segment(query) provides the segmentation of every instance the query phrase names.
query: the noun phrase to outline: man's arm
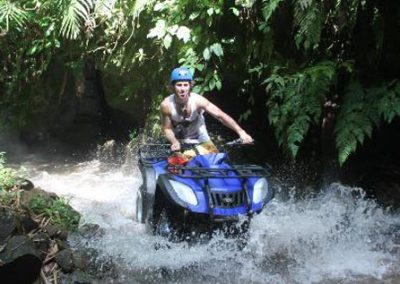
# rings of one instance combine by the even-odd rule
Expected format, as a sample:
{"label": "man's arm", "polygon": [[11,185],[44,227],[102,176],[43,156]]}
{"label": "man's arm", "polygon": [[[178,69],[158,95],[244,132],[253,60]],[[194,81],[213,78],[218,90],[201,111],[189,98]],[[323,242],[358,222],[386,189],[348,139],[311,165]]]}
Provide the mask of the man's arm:
{"label": "man's arm", "polygon": [[253,141],[252,137],[245,132],[238,124],[235,120],[215,105],[203,97],[199,97],[198,104],[199,107],[204,110],[215,118],[217,119],[223,124],[237,133],[242,140],[243,143],[252,143]]}
{"label": "man's arm", "polygon": [[160,107],[161,111],[161,123],[162,129],[166,138],[171,144],[171,150],[175,151],[180,150],[180,144],[178,140],[176,138],[172,128],[172,123],[168,106],[165,102],[162,102]]}

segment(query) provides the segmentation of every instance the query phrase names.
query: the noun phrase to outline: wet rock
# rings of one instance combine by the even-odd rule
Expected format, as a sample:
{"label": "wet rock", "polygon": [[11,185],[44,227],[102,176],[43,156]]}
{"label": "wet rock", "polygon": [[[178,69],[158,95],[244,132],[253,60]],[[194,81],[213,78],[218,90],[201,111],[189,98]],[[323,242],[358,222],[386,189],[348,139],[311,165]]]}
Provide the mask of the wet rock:
{"label": "wet rock", "polygon": [[0,257],[3,261],[4,262],[10,261],[14,259],[23,255],[30,254],[35,256],[39,256],[39,254],[32,241],[29,237],[22,235],[17,235],[19,236],[14,236],[9,239],[4,249],[0,253]]}
{"label": "wet rock", "polygon": [[39,224],[37,222],[26,216],[21,216],[20,221],[20,225],[22,233],[28,233],[38,228]]}
{"label": "wet rock", "polygon": [[13,218],[9,213],[4,210],[1,210],[0,213],[0,245],[4,243],[12,234],[15,230],[16,229],[16,225]]}
{"label": "wet rock", "polygon": [[74,261],[75,267],[79,268],[81,270],[87,270],[91,267],[95,267],[95,262],[98,255],[97,251],[95,249],[87,248],[86,248],[79,251],[75,252],[74,257]]}
{"label": "wet rock", "polygon": [[32,283],[38,278],[40,273],[41,263],[38,258],[32,255],[23,255],[4,265],[0,266],[0,275],[1,283],[5,284],[10,283],[8,284],[25,283]]}
{"label": "wet rock", "polygon": [[42,232],[35,234],[32,238],[32,240],[36,248],[40,254],[40,258],[43,260],[45,259],[47,252],[49,248],[50,239],[49,239],[48,235]]}
{"label": "wet rock", "polygon": [[111,164],[120,164],[124,161],[125,155],[125,146],[119,143],[118,143],[114,140],[107,140],[103,145],[99,146],[98,147],[97,152],[97,156],[100,161]]}
{"label": "wet rock", "polygon": [[0,215],[0,243],[11,234],[16,232],[20,234],[28,233],[38,228],[38,223],[36,222],[26,215],[18,213],[12,213],[4,211]]}
{"label": "wet rock", "polygon": [[88,239],[94,239],[103,236],[105,232],[103,228],[102,228],[97,224],[91,224],[87,223],[89,224],[85,224],[79,228],[77,232],[80,236],[81,237]]}
{"label": "wet rock", "polygon": [[[0,267],[0,278],[3,283],[32,283],[39,275],[42,264],[40,257],[40,254],[35,247],[31,239],[26,236],[12,236],[6,244],[4,248],[0,253],[1,266]],[[25,273],[21,273],[22,270]]]}
{"label": "wet rock", "polygon": [[[69,274],[65,274],[61,275],[60,279],[60,283],[63,284],[83,284],[100,283],[95,279],[93,279],[93,276],[92,276],[87,273],[86,272],[77,270]],[[107,283],[111,283],[113,282],[109,282]]]}
{"label": "wet rock", "polygon": [[110,257],[99,256],[99,254],[97,250],[90,248],[86,248],[74,253],[74,263],[75,267],[81,270],[85,271],[94,276],[101,279],[107,277],[116,278],[117,275],[114,263]]}
{"label": "wet rock", "polygon": [[61,240],[66,240],[68,236],[68,231],[67,231],[63,229],[58,226],[50,224],[47,224],[44,230],[48,234],[50,238],[57,238]]}
{"label": "wet rock", "polygon": [[22,207],[29,208],[32,206],[32,200],[36,198],[40,198],[46,204],[50,204],[57,198],[57,194],[47,192],[39,188],[34,188],[28,191],[22,191],[20,200],[21,204]]}
{"label": "wet rock", "polygon": [[34,184],[29,180],[24,178],[19,177],[15,179],[15,184],[18,189],[20,189],[28,191],[33,189],[34,188]]}
{"label": "wet rock", "polygon": [[73,258],[73,254],[71,249],[65,249],[59,252],[58,252],[55,258],[57,263],[60,267],[64,273],[68,273],[73,271],[74,265]]}
{"label": "wet rock", "polygon": [[56,239],[55,241],[59,249],[62,250],[66,249],[70,247],[67,241],[66,240]]}

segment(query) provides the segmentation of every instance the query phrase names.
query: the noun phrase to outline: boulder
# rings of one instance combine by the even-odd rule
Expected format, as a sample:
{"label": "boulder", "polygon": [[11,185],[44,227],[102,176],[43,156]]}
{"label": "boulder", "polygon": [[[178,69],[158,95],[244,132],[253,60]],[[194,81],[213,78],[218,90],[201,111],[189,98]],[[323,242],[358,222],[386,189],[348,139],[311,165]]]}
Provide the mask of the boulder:
{"label": "boulder", "polygon": [[40,273],[42,262],[40,258],[40,254],[35,247],[33,242],[29,237],[21,235],[22,236],[14,236],[9,239],[5,245],[4,249],[0,253],[0,278],[2,283],[31,283],[37,279]]}
{"label": "boulder", "polygon": [[40,258],[43,260],[44,260],[48,252],[48,250],[50,246],[50,239],[48,235],[43,232],[40,232],[36,234],[32,237],[33,244],[34,242],[35,247],[40,254]]}
{"label": "boulder", "polygon": [[15,186],[19,189],[26,190],[28,191],[33,189],[34,188],[34,184],[29,180],[24,178],[18,177],[15,180]]}
{"label": "boulder", "polygon": [[35,221],[30,218],[31,217],[25,216],[20,216],[19,219],[19,221],[21,233],[28,233],[38,228],[39,224]]}
{"label": "boulder", "polygon": [[41,199],[48,204],[51,204],[57,197],[58,196],[54,193],[47,192],[39,188],[34,188],[28,191],[23,191],[22,190],[20,199],[21,205],[22,206],[26,208],[28,208],[32,205],[31,202],[34,198],[41,197]]}
{"label": "boulder", "polygon": [[4,210],[0,210],[0,245],[4,243],[12,234],[16,229],[16,224],[15,224],[13,216],[6,211]]}
{"label": "boulder", "polygon": [[58,252],[55,258],[57,263],[60,267],[63,272],[66,273],[72,272],[74,268],[73,254],[71,249],[65,249],[59,252]]}
{"label": "boulder", "polygon": [[78,269],[86,272],[93,276],[101,279],[109,277],[116,279],[117,275],[116,269],[111,257],[107,256],[101,256],[97,250],[92,248],[84,248],[74,252],[74,266]]}
{"label": "boulder", "polygon": [[76,233],[82,238],[90,240],[99,238],[103,236],[105,232],[103,228],[102,228],[97,224],[92,224],[88,223],[78,228],[78,229]]}

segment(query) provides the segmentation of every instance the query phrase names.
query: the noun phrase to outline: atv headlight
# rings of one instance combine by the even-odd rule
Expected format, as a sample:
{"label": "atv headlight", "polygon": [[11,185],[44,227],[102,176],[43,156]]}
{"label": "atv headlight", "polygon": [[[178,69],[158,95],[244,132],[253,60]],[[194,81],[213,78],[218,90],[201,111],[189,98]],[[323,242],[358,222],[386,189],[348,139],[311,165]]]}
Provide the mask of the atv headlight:
{"label": "atv headlight", "polygon": [[259,178],[254,185],[253,190],[253,202],[256,203],[262,202],[266,197],[268,192],[268,184],[266,179],[264,178]]}
{"label": "atv headlight", "polygon": [[178,196],[181,200],[192,205],[196,206],[198,203],[196,196],[191,188],[185,184],[178,182],[174,180],[169,180],[170,184],[171,184],[173,189]]}

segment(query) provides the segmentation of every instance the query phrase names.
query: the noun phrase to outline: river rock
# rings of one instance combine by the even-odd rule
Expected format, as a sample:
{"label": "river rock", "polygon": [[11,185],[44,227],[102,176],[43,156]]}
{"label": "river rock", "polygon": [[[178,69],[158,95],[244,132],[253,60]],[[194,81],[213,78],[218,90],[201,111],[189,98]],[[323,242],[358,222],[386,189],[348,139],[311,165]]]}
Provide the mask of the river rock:
{"label": "river rock", "polygon": [[100,256],[97,250],[92,248],[85,248],[74,252],[74,263],[75,267],[88,273],[95,277],[102,279],[107,277],[116,278],[117,274],[116,271],[115,266],[111,258],[112,257]]}
{"label": "river rock", "polygon": [[21,206],[26,208],[30,208],[31,203],[32,199],[36,198],[40,196],[41,198],[45,200],[46,203],[51,204],[53,200],[57,199],[57,195],[53,193],[47,192],[39,188],[34,188],[28,191],[22,191],[21,194],[20,203],[21,201]]}
{"label": "river rock", "polygon": [[4,243],[12,234],[15,231],[16,227],[13,216],[6,211],[4,210],[0,210],[0,245]]}
{"label": "river rock", "polygon": [[15,186],[19,189],[26,190],[28,191],[33,189],[34,188],[34,184],[29,180],[24,178],[18,177],[15,180]]}
{"label": "river rock", "polygon": [[9,239],[4,248],[0,253],[0,275],[1,283],[32,283],[39,275],[42,264],[40,257],[40,254],[35,247],[31,239],[26,236],[14,236]]}
{"label": "river rock", "polygon": [[16,213],[12,213],[4,210],[0,212],[0,244],[9,236],[13,233],[17,233],[21,234],[28,233],[38,228],[38,223],[27,216],[22,214]]}
{"label": "river rock", "polygon": [[93,224],[87,223],[80,227],[79,228],[77,232],[80,236],[86,239],[95,239],[100,237],[104,235],[105,232],[103,228],[102,228],[97,224]]}
{"label": "river rock", "polygon": [[68,273],[73,271],[74,265],[73,258],[73,254],[71,249],[65,249],[59,252],[58,252],[55,258],[57,263],[60,267],[64,273]]}
{"label": "river rock", "polygon": [[48,224],[47,224],[44,229],[44,231],[48,234],[50,238],[57,238],[61,240],[66,240],[68,236],[68,231],[65,230],[56,225]]}
{"label": "river rock", "polygon": [[34,243],[36,248],[40,254],[40,258],[43,260],[44,260],[47,254],[50,244],[50,239],[47,234],[43,233],[44,232],[40,232],[36,234],[32,237],[33,244]]}
{"label": "river rock", "polygon": [[[70,283],[77,284],[84,284],[99,283],[99,281],[89,274],[83,271],[77,270],[69,274],[65,274],[61,275],[60,279],[59,279],[61,284],[72,284]],[[105,283],[114,283],[112,282],[102,282]]]}
{"label": "river rock", "polygon": [[38,228],[39,224],[37,222],[26,216],[20,216],[19,220],[20,224],[20,229],[22,233],[28,233]]}

